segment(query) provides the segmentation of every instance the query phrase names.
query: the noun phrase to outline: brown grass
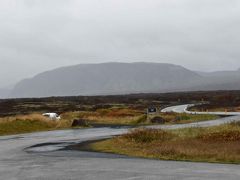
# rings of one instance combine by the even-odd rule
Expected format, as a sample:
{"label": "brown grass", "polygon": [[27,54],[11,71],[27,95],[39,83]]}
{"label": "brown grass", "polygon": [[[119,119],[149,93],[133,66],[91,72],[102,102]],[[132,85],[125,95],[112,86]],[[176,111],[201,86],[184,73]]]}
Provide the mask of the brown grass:
{"label": "brown grass", "polygon": [[18,120],[23,120],[21,121],[29,120],[33,120],[45,122],[49,122],[50,123],[49,119],[48,118],[43,116],[39,114],[31,114],[29,115],[22,115],[12,116],[1,118],[0,119],[0,123],[12,122]]}
{"label": "brown grass", "polygon": [[95,111],[84,111],[68,112],[61,114],[61,121],[53,121],[41,115],[36,113],[27,115],[21,115],[11,116],[0,118],[0,135],[16,134],[21,133],[33,132],[38,131],[51,130],[67,128],[71,128],[72,123],[74,119],[79,118],[83,118],[88,120],[93,123],[106,124],[121,124],[126,125],[133,124],[139,122],[143,120],[143,116],[139,111],[130,109],[118,108],[114,108],[110,109],[102,109]]}
{"label": "brown grass", "polygon": [[173,134],[169,132],[161,130],[153,129],[151,129],[147,130],[143,128],[141,129],[137,129],[133,130],[126,134],[121,137],[125,139],[128,141],[132,141],[138,143],[149,143],[155,141],[165,141],[170,140],[173,136]]}
{"label": "brown grass", "polygon": [[[216,106],[212,105],[213,106],[209,105],[203,105],[199,107],[193,107],[189,110],[196,111],[211,112],[240,112],[240,106],[234,106],[230,105],[225,107],[219,107],[219,105],[214,105]],[[221,104],[220,102],[219,104]]]}
{"label": "brown grass", "polygon": [[219,116],[215,115],[198,115],[183,113],[176,113],[171,112],[167,113],[161,113],[160,115],[164,120],[165,118],[166,123],[170,124],[183,123],[189,123],[199,121],[209,120],[213,120],[219,118]]}
{"label": "brown grass", "polygon": [[114,108],[110,109],[99,109],[96,111],[87,111],[69,112],[65,113],[61,116],[65,119],[72,120],[72,119],[81,118],[88,120],[90,123],[109,124],[117,124],[128,125],[135,124],[144,116],[143,113],[136,110],[131,109],[119,108]]}
{"label": "brown grass", "polygon": [[20,115],[12,117],[0,118],[0,135],[14,134],[30,132],[41,131],[46,130],[50,130],[55,129],[58,125],[58,123],[54,121],[49,120],[45,117],[41,115],[37,114],[33,114],[29,115]]}
{"label": "brown grass", "polygon": [[[63,119],[66,119],[71,120],[80,118],[88,120],[91,125],[91,123],[102,124],[109,124],[130,125],[146,125],[151,124],[150,119],[154,117],[155,117],[155,115],[149,116],[149,119],[144,113],[144,112],[138,110],[126,108],[111,108],[109,109],[99,109],[95,111],[83,111],[67,112],[63,114],[62,115]],[[168,124],[185,123],[207,120],[212,120],[218,118],[218,116],[212,115],[193,115],[182,113],[183,114],[171,113],[162,113],[158,115],[158,116],[162,117]]]}
{"label": "brown grass", "polygon": [[239,124],[229,124],[216,127],[206,128],[190,128],[178,130],[166,131],[162,130],[142,129],[135,130],[130,132],[126,135],[124,135],[108,140],[89,145],[89,148],[97,151],[108,152],[140,157],[170,160],[199,161],[210,162],[233,163],[240,163],[240,128]]}
{"label": "brown grass", "polygon": [[28,115],[21,115],[13,116],[2,118],[0,118],[0,135],[4,135],[15,134],[32,132],[39,131],[53,130],[58,129],[67,128],[71,127],[71,122],[68,121],[63,119],[59,121],[53,121],[39,114],[32,114]]}

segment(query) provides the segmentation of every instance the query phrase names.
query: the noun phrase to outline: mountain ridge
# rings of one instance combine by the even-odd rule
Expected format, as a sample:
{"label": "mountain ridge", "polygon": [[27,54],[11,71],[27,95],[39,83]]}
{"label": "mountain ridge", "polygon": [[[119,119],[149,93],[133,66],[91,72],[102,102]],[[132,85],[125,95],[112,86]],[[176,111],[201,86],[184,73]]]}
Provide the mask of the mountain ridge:
{"label": "mountain ridge", "polygon": [[16,85],[10,93],[10,97],[37,97],[60,96],[96,95],[111,95],[118,94],[141,93],[169,92],[178,91],[205,90],[235,90],[240,89],[240,85],[235,84],[240,81],[240,71],[226,71],[228,75],[226,73],[220,72],[205,73],[192,71],[182,66],[166,63],[157,63],[137,62],[133,63],[107,62],[109,63],[91,64],[81,64],[58,68],[48,71],[43,72],[31,78],[25,79],[16,84]]}

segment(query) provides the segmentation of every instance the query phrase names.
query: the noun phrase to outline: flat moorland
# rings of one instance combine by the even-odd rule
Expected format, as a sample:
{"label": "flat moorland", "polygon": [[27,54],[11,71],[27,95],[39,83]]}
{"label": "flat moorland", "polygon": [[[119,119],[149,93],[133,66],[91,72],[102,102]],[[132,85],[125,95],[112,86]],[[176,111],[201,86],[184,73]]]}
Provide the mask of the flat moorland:
{"label": "flat moorland", "polygon": [[[210,120],[218,118],[218,116],[212,115],[196,115],[169,113],[161,113],[157,115],[154,115],[147,117],[144,112],[135,109],[114,107],[116,108],[104,109],[100,109],[93,111],[80,111],[66,112],[61,114],[61,120],[55,121],[45,117],[38,113],[36,113],[25,115],[21,115],[9,116],[0,118],[0,135],[4,135],[24,133],[40,131],[44,131],[61,129],[72,128],[78,128],[99,126],[127,126],[140,126],[144,125],[165,124],[177,124],[194,122],[206,120]],[[84,120],[87,124],[77,126],[73,126],[73,120],[78,119]],[[160,123],[158,122],[152,122],[152,119],[156,118],[160,118],[165,121]]]}
{"label": "flat moorland", "polygon": [[[179,124],[195,122],[201,121],[212,120],[219,118],[219,116],[213,115],[194,115],[183,113],[158,113],[153,115],[149,115],[147,116],[144,111],[140,111],[135,109],[127,108],[112,108],[108,109],[99,109],[93,112],[91,111],[84,111],[66,112],[61,116],[65,119],[83,119],[87,120],[89,125],[97,124],[108,125],[130,125],[135,126],[142,125],[165,124]],[[151,120],[155,118],[161,118],[162,122],[155,122]]]}
{"label": "flat moorland", "polygon": [[[87,120],[90,126],[99,125],[129,125],[133,126],[155,124],[163,123],[166,124],[187,123],[199,121],[216,119],[216,116],[206,115],[192,115],[168,113],[164,114],[159,114],[147,117],[145,114],[146,110],[149,106],[154,106],[160,109],[169,106],[190,103],[208,102],[210,103],[202,107],[196,107],[196,109],[219,109],[224,110],[227,108],[233,108],[237,111],[240,106],[240,91],[213,91],[207,92],[202,91],[198,92],[186,92],[164,93],[136,94],[104,96],[88,96],[66,97],[33,98],[21,99],[0,99],[0,135],[21,133],[48,130],[52,130],[66,128],[72,128],[72,123],[74,119],[82,119]],[[59,122],[53,122],[41,116],[41,113],[54,112],[60,114],[62,118]],[[151,121],[157,116],[158,121],[154,122]]]}
{"label": "flat moorland", "polygon": [[63,119],[70,119],[68,120],[75,119],[83,119],[87,121],[89,125],[95,124],[110,125],[115,125],[113,124],[120,125],[136,125],[142,122],[146,122],[146,115],[141,111],[129,108],[120,108],[112,107],[114,108],[104,109],[98,109],[94,111],[81,111],[67,112],[62,114]]}
{"label": "flat moorland", "polygon": [[[136,94],[121,95],[101,96],[86,96],[64,97],[35,98],[15,99],[0,99],[0,117],[28,114],[39,112],[41,113],[46,112],[55,112],[61,114],[65,112],[74,111],[94,111],[98,109],[104,109],[111,108],[116,106],[121,107],[129,107],[143,111],[149,106],[156,106],[162,108],[173,105],[193,103],[206,102],[210,103],[207,108],[235,108],[240,107],[240,91],[199,91],[197,92],[184,92],[162,93]],[[200,110],[205,108],[203,107],[199,107]]]}

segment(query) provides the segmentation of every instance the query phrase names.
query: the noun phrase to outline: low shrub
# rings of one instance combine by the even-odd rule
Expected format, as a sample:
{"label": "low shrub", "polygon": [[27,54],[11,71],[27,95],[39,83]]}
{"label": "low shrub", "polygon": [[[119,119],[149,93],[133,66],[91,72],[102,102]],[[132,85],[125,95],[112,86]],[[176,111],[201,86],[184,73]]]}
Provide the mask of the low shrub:
{"label": "low shrub", "polygon": [[150,123],[159,124],[163,124],[167,121],[165,119],[159,116],[157,116],[155,117],[150,120],[152,122]]}
{"label": "low shrub", "polygon": [[147,115],[142,115],[144,116],[140,116],[134,123],[135,124],[141,124],[146,122],[147,120]]}
{"label": "low shrub", "polygon": [[221,141],[219,142],[224,141],[239,141],[240,139],[240,131],[238,130],[236,130],[232,129],[234,130],[228,129],[230,130],[223,130],[216,132],[207,132],[199,135],[198,138],[204,141],[214,141],[212,142]]}
{"label": "low shrub", "polygon": [[159,129],[149,129],[143,128],[141,129],[137,129],[133,130],[126,134],[122,136],[124,138],[130,141],[133,141],[139,143],[150,143],[157,140],[158,141],[163,141],[170,140],[173,136],[173,134],[169,132]]}
{"label": "low shrub", "polygon": [[230,123],[231,126],[235,126],[238,127],[239,126],[240,128],[240,121],[234,121]]}

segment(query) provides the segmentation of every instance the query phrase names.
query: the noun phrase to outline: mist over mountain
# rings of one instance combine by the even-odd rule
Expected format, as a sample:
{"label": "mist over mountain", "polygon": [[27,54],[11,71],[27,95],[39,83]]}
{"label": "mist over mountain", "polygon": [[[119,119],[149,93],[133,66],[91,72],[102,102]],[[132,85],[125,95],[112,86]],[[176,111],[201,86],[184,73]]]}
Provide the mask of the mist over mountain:
{"label": "mist over mountain", "polygon": [[151,93],[179,91],[200,90],[225,90],[240,89],[240,71],[230,71],[207,73],[191,71],[181,66],[171,64],[157,63],[103,63],[101,64],[83,64],[72,66],[59,68],[54,70],[41,73],[30,79],[25,79],[17,84],[10,93],[10,97],[36,97],[59,96],[91,95],[105,95],[116,94],[139,93]]}
{"label": "mist over mountain", "polygon": [[0,99],[5,98],[7,98],[8,97],[11,90],[6,88],[0,88]]}
{"label": "mist over mountain", "polygon": [[192,90],[239,90],[240,88],[240,70],[236,70],[238,71],[221,71],[206,73],[197,73],[203,77],[203,79],[198,86],[192,88]]}

